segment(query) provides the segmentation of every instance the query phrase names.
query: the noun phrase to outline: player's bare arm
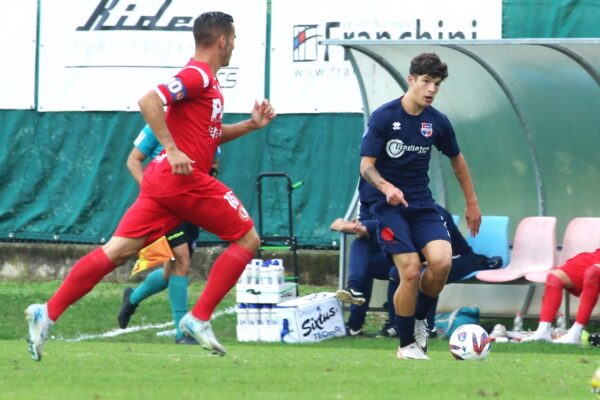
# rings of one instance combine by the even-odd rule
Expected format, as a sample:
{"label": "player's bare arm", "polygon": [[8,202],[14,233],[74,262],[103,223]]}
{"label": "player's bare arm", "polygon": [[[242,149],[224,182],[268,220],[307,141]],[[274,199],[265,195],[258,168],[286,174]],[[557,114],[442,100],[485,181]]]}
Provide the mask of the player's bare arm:
{"label": "player's bare arm", "polygon": [[191,174],[193,161],[184,153],[178,149],[167,127],[165,116],[164,105],[161,99],[155,91],[150,91],[140,99],[138,103],[145,120],[153,131],[156,137],[165,149],[168,160],[172,168],[174,174],[182,174],[187,175]]}
{"label": "player's bare arm", "polygon": [[261,103],[255,101],[253,109],[251,112],[251,119],[234,124],[222,124],[222,132],[221,143],[225,143],[238,138],[254,130],[260,129],[269,124],[276,115],[274,109],[268,100],[264,99]]}
{"label": "player's bare arm", "polygon": [[131,174],[137,183],[141,185],[142,180],[143,176],[143,161],[148,157],[135,146],[130,153],[127,160],[127,166]]}
{"label": "player's bare arm", "polygon": [[376,158],[372,157],[362,157],[360,167],[360,174],[366,181],[385,195],[387,203],[393,206],[396,206],[401,204],[406,207],[409,206],[405,199],[402,191],[384,179],[379,173],[375,167]]}
{"label": "player's bare arm", "polygon": [[365,225],[364,225],[359,221],[355,219],[354,221],[353,219],[353,224],[354,224],[352,229],[358,238],[364,238],[368,239],[370,236],[367,229]]}
{"label": "player's bare arm", "polygon": [[469,168],[462,153],[451,159],[451,164],[459,184],[463,192],[466,204],[465,218],[472,237],[477,236],[481,222],[481,212],[479,208],[478,201],[473,185]]}

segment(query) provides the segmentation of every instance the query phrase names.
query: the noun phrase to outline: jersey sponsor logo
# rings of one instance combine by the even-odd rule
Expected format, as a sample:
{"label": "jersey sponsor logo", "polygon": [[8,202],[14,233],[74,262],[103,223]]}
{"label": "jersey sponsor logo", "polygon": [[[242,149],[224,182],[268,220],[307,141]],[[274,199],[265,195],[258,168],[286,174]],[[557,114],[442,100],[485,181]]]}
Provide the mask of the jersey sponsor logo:
{"label": "jersey sponsor logo", "polygon": [[220,98],[213,98],[212,101],[212,108],[211,121],[213,122],[222,120],[223,114],[223,107],[222,102]]}
{"label": "jersey sponsor logo", "polygon": [[430,146],[408,145],[404,144],[403,140],[397,139],[392,139],[387,142],[386,147],[386,152],[390,158],[399,158],[406,152],[415,152],[419,154],[424,154],[430,151]]}
{"label": "jersey sponsor logo", "polygon": [[222,132],[220,128],[216,126],[212,125],[210,125],[209,128],[209,133],[212,139],[215,139],[221,136],[222,134]]}
{"label": "jersey sponsor logo", "polygon": [[432,123],[421,122],[421,133],[424,137],[428,137],[432,136],[433,132]]}
{"label": "jersey sponsor logo", "polygon": [[171,94],[173,101],[179,101],[187,97],[185,89],[182,83],[178,77],[174,77],[170,82],[165,85],[170,94]]}

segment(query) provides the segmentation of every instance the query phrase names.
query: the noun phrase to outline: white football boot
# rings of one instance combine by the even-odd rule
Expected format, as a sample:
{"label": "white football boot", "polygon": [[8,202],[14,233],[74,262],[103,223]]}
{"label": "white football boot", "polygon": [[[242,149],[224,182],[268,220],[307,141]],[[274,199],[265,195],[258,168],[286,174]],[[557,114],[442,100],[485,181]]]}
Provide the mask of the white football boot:
{"label": "white football boot", "polygon": [[431,360],[428,356],[424,354],[419,345],[416,342],[411,344],[404,347],[398,347],[397,354],[397,359],[404,359],[425,360]]}
{"label": "white football boot", "polygon": [[29,332],[27,340],[29,351],[34,361],[41,361],[42,357],[43,347],[49,333],[49,331],[53,323],[48,316],[46,304],[31,304],[25,311],[25,316],[28,322],[29,328]]}
{"label": "white football boot", "polygon": [[416,319],[414,327],[414,337],[417,344],[425,355],[427,352],[428,337],[427,326],[427,319],[419,320]]}
{"label": "white football boot", "polygon": [[217,340],[212,330],[210,321],[202,321],[192,316],[191,312],[188,312],[180,321],[180,329],[186,334],[195,339],[198,343],[202,345],[204,349],[208,350],[215,354],[222,356],[226,355],[226,350]]}

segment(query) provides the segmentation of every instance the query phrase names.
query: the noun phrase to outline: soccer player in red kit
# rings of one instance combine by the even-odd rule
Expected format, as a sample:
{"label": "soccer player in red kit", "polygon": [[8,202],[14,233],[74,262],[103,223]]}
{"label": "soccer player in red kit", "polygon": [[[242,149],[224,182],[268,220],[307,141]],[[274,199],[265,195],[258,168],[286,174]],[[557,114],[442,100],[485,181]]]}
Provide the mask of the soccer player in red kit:
{"label": "soccer player in red kit", "polygon": [[580,297],[580,301],[575,321],[566,334],[553,340],[554,343],[580,345],[582,332],[589,321],[590,317],[597,302],[600,291],[600,248],[592,252],[583,252],[570,259],[563,265],[555,269],[547,275],[538,328],[529,336],[523,339],[522,342],[535,341],[551,341],[551,325],[561,304],[564,289],[575,296]]}
{"label": "soccer player in red kit", "polygon": [[74,266],[59,288],[46,304],[32,304],[25,311],[29,324],[28,348],[34,360],[41,360],[44,342],[52,325],[68,307],[86,294],[105,276],[141,249],[184,221],[189,221],[231,243],[213,265],[204,290],[194,307],[180,320],[180,328],[213,353],[223,355],[227,352],[214,336],[209,320],[214,309],[234,285],[260,244],[253,222],[242,204],[228,187],[209,174],[217,146],[265,126],[276,116],[268,101],[255,102],[250,119],[229,125],[222,123],[224,100],[216,75],[220,67],[228,65],[234,48],[235,30],[232,16],[221,12],[206,12],[195,19],[193,29],[195,44],[195,55],[182,70],[167,84],[162,84],[142,97],[139,102],[142,114],[165,150],[145,169],[139,196],[123,217],[110,241],[80,259]]}

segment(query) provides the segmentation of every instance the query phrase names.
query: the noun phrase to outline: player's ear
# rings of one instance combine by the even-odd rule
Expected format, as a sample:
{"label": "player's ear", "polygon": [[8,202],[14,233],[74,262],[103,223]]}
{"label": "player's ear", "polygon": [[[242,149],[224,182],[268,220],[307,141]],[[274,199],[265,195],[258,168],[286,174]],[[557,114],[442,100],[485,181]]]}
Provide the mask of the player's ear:
{"label": "player's ear", "polygon": [[218,40],[219,48],[225,48],[227,41],[225,35],[221,35]]}

